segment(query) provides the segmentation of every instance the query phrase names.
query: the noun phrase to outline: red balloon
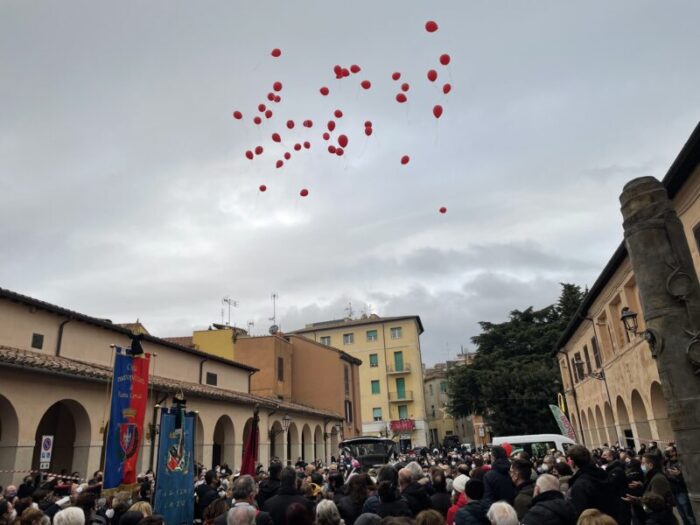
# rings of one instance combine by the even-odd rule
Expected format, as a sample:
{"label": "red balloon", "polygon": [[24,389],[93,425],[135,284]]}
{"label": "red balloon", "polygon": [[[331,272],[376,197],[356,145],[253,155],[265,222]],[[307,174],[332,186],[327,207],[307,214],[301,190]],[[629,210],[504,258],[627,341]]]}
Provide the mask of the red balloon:
{"label": "red balloon", "polygon": [[447,66],[450,62],[451,59],[449,54],[442,54],[440,57],[440,62],[443,66]]}
{"label": "red balloon", "polygon": [[342,77],[346,77],[350,76],[350,72],[347,68],[343,68],[342,71]]}
{"label": "red balloon", "polygon": [[394,81],[398,81],[401,77],[401,73],[399,72],[395,72],[392,74],[392,78]]}
{"label": "red balloon", "polygon": [[272,111],[268,109],[268,110],[265,111],[265,117],[269,119],[270,118],[272,117],[273,113]]}
{"label": "red balloon", "polygon": [[261,146],[257,146],[255,149],[255,154],[257,155],[261,155],[263,152],[263,147]]}
{"label": "red balloon", "polygon": [[373,131],[374,130],[370,127],[366,127],[365,129],[365,133],[367,136],[371,136]]}
{"label": "red balloon", "polygon": [[434,21],[430,21],[426,22],[425,27],[426,31],[430,33],[432,33],[438,30],[438,24]]}
{"label": "red balloon", "polygon": [[371,129],[372,125],[372,122],[370,121],[366,121],[364,125],[366,126],[364,127],[370,127]]}
{"label": "red balloon", "polygon": [[320,88],[320,92],[323,96],[327,96],[329,94],[329,90],[326,86]]}
{"label": "red balloon", "polygon": [[264,184],[259,186],[259,191],[261,192],[265,192],[267,189],[266,184],[265,186]]}
{"label": "red balloon", "polygon": [[258,116],[255,116],[253,120],[256,125],[260,125],[262,123],[262,119]]}
{"label": "red balloon", "polygon": [[437,79],[438,75],[436,71],[431,69],[427,72],[427,76],[429,80],[429,81],[433,82]]}
{"label": "red balloon", "polygon": [[337,156],[341,156],[345,153],[344,152],[343,148],[339,148],[341,147],[337,148],[336,147],[336,152],[335,152]]}
{"label": "red balloon", "polygon": [[441,214],[445,214],[447,212],[447,208],[443,206],[443,207],[440,208],[439,211]]}
{"label": "red balloon", "polygon": [[281,101],[281,97],[278,95],[276,95],[274,99],[275,104],[276,103],[279,103]]}
{"label": "red balloon", "polygon": [[243,115],[240,111],[234,111],[233,113],[233,117],[238,120],[242,119]]}
{"label": "red balloon", "polygon": [[331,135],[327,132],[324,132],[322,136],[325,141],[329,140],[330,136]]}
{"label": "red balloon", "polygon": [[247,150],[245,154],[246,157],[250,160],[252,160],[254,157],[253,151],[249,150]]}
{"label": "red balloon", "polygon": [[293,129],[295,125],[295,124],[293,120],[288,120],[286,124],[286,125],[289,129]]}
{"label": "red balloon", "polygon": [[284,158],[287,160],[289,160],[291,157],[291,153],[289,152],[285,152],[284,154]]}
{"label": "red balloon", "polygon": [[338,137],[338,143],[341,147],[345,148],[347,146],[348,142],[348,138],[346,135],[342,134]]}
{"label": "red balloon", "polygon": [[266,108],[265,104],[259,104],[258,107],[258,111],[262,113],[264,113],[266,109]]}
{"label": "red balloon", "polygon": [[276,168],[281,168],[284,164],[285,163],[281,160],[277,160],[276,163]]}
{"label": "red balloon", "polygon": [[451,84],[447,83],[445,84],[444,84],[442,89],[444,94],[448,94],[451,90],[452,87]]}
{"label": "red balloon", "polygon": [[309,128],[311,128],[313,126],[313,122],[310,120],[306,120],[303,122],[303,126]]}
{"label": "red balloon", "polygon": [[441,105],[435,105],[433,109],[433,113],[435,117],[436,118],[440,118],[443,112],[443,109]]}
{"label": "red balloon", "polygon": [[278,143],[281,142],[281,137],[277,132],[273,133],[271,138],[272,138],[273,141]]}
{"label": "red balloon", "polygon": [[269,92],[267,95],[267,99],[272,102],[275,100],[275,94],[273,92]]}
{"label": "red balloon", "polygon": [[304,148],[306,149],[310,149],[311,145],[309,141],[305,141],[303,144]]}
{"label": "red balloon", "polygon": [[300,192],[300,196],[303,197],[304,197],[308,196],[309,192],[307,189],[302,189]]}
{"label": "red balloon", "polygon": [[408,164],[410,160],[410,157],[407,155],[405,155],[401,157],[401,164],[404,165]]}
{"label": "red balloon", "polygon": [[402,91],[407,92],[409,91],[410,87],[408,83],[403,83],[401,87]]}
{"label": "red balloon", "polygon": [[397,102],[401,103],[405,103],[407,100],[407,98],[405,94],[403,93],[398,93],[396,96],[396,98]]}
{"label": "red balloon", "polygon": [[334,114],[336,118],[342,118],[343,114],[341,110],[337,109],[338,110],[335,110]]}
{"label": "red balloon", "polygon": [[328,152],[332,154],[335,154],[336,150],[336,147],[333,145],[329,145],[328,148]]}
{"label": "red balloon", "polygon": [[277,81],[273,83],[273,90],[278,92],[282,90],[282,83],[278,81]]}
{"label": "red balloon", "polygon": [[331,133],[335,128],[336,124],[333,120],[329,120],[327,124],[327,128]]}
{"label": "red balloon", "polygon": [[355,74],[361,71],[361,69],[359,65],[353,64],[352,66],[351,64],[350,71],[354,74]]}
{"label": "red balloon", "polygon": [[277,58],[281,56],[281,50],[278,48],[274,48],[271,52],[271,56]]}
{"label": "red balloon", "polygon": [[361,87],[366,90],[370,89],[371,87],[371,82],[368,80],[363,80],[361,83]]}
{"label": "red balloon", "polygon": [[339,65],[335,65],[333,69],[333,70],[337,77],[338,76],[342,76],[342,67]]}
{"label": "red balloon", "polygon": [[302,146],[300,145],[302,144],[296,143],[294,146],[294,150],[296,151],[300,151]]}

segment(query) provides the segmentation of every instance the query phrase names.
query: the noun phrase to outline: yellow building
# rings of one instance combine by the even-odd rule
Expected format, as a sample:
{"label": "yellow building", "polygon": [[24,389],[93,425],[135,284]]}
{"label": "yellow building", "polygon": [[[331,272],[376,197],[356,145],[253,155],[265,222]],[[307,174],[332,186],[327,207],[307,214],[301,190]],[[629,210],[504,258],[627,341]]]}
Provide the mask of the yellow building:
{"label": "yellow building", "polygon": [[381,317],[374,314],[360,319],[344,319],[314,323],[292,333],[301,334],[320,343],[338,348],[361,360],[360,373],[362,428],[363,435],[388,435],[399,441],[402,448],[424,446],[428,443],[428,430],[425,414],[420,336],[424,330],[419,316]]}
{"label": "yellow building", "polygon": [[[621,320],[622,309],[627,308],[638,313],[640,334],[645,328],[643,312],[635,278],[624,242],[617,249],[588,293],[574,318],[558,342],[558,360],[566,397],[569,416],[580,441],[588,446],[616,443],[638,448],[643,443],[654,441],[664,443],[673,440],[666,402],[662,391],[657,367],[647,343],[641,336],[629,333]],[[664,178],[663,184],[684,227],[696,269],[700,269],[700,125],[698,125]]]}

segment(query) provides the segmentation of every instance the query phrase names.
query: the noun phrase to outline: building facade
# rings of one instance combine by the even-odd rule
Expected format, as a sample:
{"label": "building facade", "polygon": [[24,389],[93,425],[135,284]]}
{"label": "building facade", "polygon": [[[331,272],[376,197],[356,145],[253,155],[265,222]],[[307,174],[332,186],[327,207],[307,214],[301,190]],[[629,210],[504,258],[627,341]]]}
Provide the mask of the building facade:
{"label": "building facade", "polygon": [[[115,346],[130,347],[134,333],[131,328],[76,312],[0,288],[0,485],[16,482],[33,469],[37,470],[41,436],[52,435],[55,443],[50,472],[77,472],[85,479],[102,466],[104,453],[104,430],[109,417],[109,395]],[[152,466],[156,448],[152,447],[157,431],[157,405],[168,406],[175,394],[184,394],[188,409],[197,412],[195,434],[195,459],[207,467],[225,462],[233,468],[239,467],[244,443],[251,428],[254,409],[259,408],[260,428],[259,461],[266,465],[272,455],[283,458],[329,459],[337,450],[344,417],[341,413],[249,393],[251,376],[257,372],[256,368],[149,335],[145,330],[139,330],[144,351],[152,354],[151,379],[142,449],[137,467],[141,472]]]}
{"label": "building facade", "polygon": [[[627,331],[621,319],[622,309],[626,308],[639,314],[639,333],[644,330],[644,315],[635,279],[625,245],[622,242],[590,290],[574,318],[558,342],[558,360],[567,403],[567,410],[580,442],[592,447],[613,443],[639,448],[641,444],[653,441],[664,443],[673,440],[666,403],[662,390],[656,365],[646,341],[640,336]],[[696,268],[700,268],[700,124],[693,133],[662,181],[683,224]]]}
{"label": "building facade", "polygon": [[362,361],[359,371],[359,386],[361,397],[361,409],[362,431],[364,435],[388,435],[398,441],[403,449],[427,445],[429,440],[425,412],[420,336],[424,332],[419,316],[387,317],[383,318],[373,314],[359,319],[345,319],[314,323],[291,333],[303,336],[323,344],[336,347]]}

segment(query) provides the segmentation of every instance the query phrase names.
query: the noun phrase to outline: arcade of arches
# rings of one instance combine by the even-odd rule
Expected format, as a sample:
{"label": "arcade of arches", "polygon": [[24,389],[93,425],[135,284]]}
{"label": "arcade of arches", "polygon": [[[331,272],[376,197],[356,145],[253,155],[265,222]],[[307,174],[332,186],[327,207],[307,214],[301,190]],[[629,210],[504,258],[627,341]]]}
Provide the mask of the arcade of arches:
{"label": "arcade of arches", "polygon": [[[0,485],[19,482],[26,471],[39,468],[39,446],[43,435],[54,436],[54,445],[49,472],[77,473],[78,477],[86,478],[101,467],[103,460],[103,424],[108,415],[106,383],[75,377],[51,376],[30,371],[0,369]],[[266,465],[273,456],[285,461],[298,459],[327,461],[337,452],[339,439],[333,426],[339,419],[304,410],[288,411],[260,407],[258,461]],[[188,400],[188,409],[196,411],[195,459],[206,466],[226,463],[233,469],[239,468],[245,441],[250,431],[254,404],[236,404],[215,399],[191,396]],[[140,473],[151,466],[152,453],[150,437],[146,429],[138,466]],[[145,425],[147,430],[153,412],[154,398],[163,396],[162,391],[150,396]],[[293,419],[288,432],[284,433],[281,422],[286,413]]]}

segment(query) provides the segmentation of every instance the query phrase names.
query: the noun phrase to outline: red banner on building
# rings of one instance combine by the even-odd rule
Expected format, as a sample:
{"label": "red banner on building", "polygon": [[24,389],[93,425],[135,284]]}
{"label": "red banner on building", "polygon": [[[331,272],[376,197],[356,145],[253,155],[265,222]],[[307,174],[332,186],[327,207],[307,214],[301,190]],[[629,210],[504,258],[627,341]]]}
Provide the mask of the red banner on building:
{"label": "red banner on building", "polygon": [[408,433],[413,431],[415,427],[415,421],[411,419],[402,419],[400,420],[394,420],[390,422],[390,427],[393,433]]}

